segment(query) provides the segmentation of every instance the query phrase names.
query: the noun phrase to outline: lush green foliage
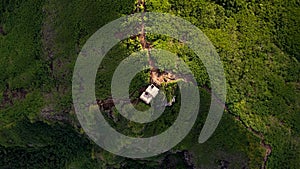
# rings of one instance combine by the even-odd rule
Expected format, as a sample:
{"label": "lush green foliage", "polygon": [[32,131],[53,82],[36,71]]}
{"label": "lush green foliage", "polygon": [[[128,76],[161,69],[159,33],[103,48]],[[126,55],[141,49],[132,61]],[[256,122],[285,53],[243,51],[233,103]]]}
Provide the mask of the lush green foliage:
{"label": "lush green foliage", "polygon": [[[33,124],[26,120],[18,123],[15,127],[10,130],[1,131],[1,134],[5,134],[5,132],[9,132],[14,133],[15,137],[18,137],[22,143],[20,144],[13,141],[10,141],[13,146],[7,147],[0,146],[0,158],[1,156],[0,164],[1,168],[64,168],[69,163],[77,158],[86,158],[91,155],[87,152],[92,150],[88,140],[84,137],[80,136],[69,126],[64,126],[56,125],[50,126],[46,124],[41,122],[33,123]],[[97,163],[90,160],[86,165],[94,163]],[[80,165],[84,166],[84,162]]]}
{"label": "lush green foliage", "polygon": [[34,1],[15,2],[9,1],[9,4],[3,4],[4,10],[1,20],[1,26],[2,24],[6,35],[0,35],[0,50],[1,56],[0,67],[1,71],[0,84],[0,89],[7,87],[11,90],[20,89],[22,88],[27,90],[44,87],[45,83],[49,83],[50,79],[47,78],[47,67],[42,59],[41,38],[40,34],[42,21],[43,18],[41,5],[43,1],[32,2]]}
{"label": "lush green foliage", "polygon": [[[267,168],[297,168],[300,162],[300,116],[299,83],[300,67],[299,63],[300,53],[300,19],[299,0],[276,0],[270,1],[254,0],[250,1],[238,0],[146,0],[147,11],[165,12],[183,17],[201,29],[213,43],[223,62],[227,80],[228,96],[226,104],[228,109],[225,113],[219,126],[210,140],[203,144],[197,144],[198,136],[203,125],[209,109],[211,95],[206,90],[211,84],[201,60],[183,43],[165,36],[148,34],[146,36],[152,47],[167,50],[176,54],[187,63],[194,74],[199,85],[201,96],[200,114],[190,134],[170,152],[151,158],[139,160],[131,160],[108,153],[89,141],[75,119],[71,99],[71,81],[74,63],[80,50],[88,38],[98,29],[110,21],[134,12],[137,0],[112,1],[108,0],[55,0],[43,1],[21,0],[3,0],[0,5],[0,157],[0,168],[135,168],[151,168],[186,167],[182,155],[172,151],[188,150],[192,155],[196,166],[202,168],[217,168],[222,161],[228,161],[231,168],[261,168],[266,149],[262,144],[262,139],[273,148],[267,162]],[[129,136],[148,137],[165,131],[176,119],[180,105],[180,95],[173,85],[166,85],[162,89],[168,92],[168,99],[176,95],[176,103],[165,110],[161,117],[151,123],[143,125],[128,121],[115,110],[102,112],[110,124],[118,131]],[[96,83],[96,99],[104,100],[110,97],[110,82],[115,69],[121,61],[132,53],[141,49],[141,45],[137,37],[132,37],[121,42],[108,52],[99,68]],[[139,90],[149,84],[149,70],[140,73],[133,79],[129,90],[133,102],[140,96]],[[64,121],[47,119],[41,113],[44,108],[51,110],[50,115],[60,115],[70,120]],[[141,102],[134,102],[135,107],[140,110],[145,110],[149,106]],[[170,64],[168,59],[164,64]]]}
{"label": "lush green foliage", "polygon": [[[294,140],[298,140],[300,135],[298,126],[299,116],[299,79],[299,63],[295,58],[299,59],[299,6],[299,2],[293,1],[275,1],[269,2],[261,1],[217,0],[212,2],[206,1],[157,1],[150,1],[150,5],[149,10],[153,11],[168,12],[185,18],[202,29],[214,44],[224,64],[228,86],[228,95],[227,104],[231,113],[239,117],[244,125],[252,129],[265,135],[267,142],[274,148],[267,164],[268,168],[276,168],[280,166],[284,168],[296,168],[299,160],[299,144]],[[256,156],[250,155],[250,166],[257,168],[252,165],[254,161],[258,161],[260,155]],[[285,138],[283,141],[279,138]],[[289,161],[283,160],[289,158]],[[157,7],[163,5],[165,7]]]}

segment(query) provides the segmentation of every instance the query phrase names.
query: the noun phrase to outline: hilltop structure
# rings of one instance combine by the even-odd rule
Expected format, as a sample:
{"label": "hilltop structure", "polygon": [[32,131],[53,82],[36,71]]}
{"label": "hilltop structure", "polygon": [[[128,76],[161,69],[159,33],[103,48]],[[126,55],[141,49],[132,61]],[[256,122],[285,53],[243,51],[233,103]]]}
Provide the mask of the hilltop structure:
{"label": "hilltop structure", "polygon": [[159,90],[154,84],[150,84],[152,85],[149,85],[147,89],[146,88],[146,92],[145,90],[140,97],[140,99],[144,101],[146,104],[150,104],[151,100],[156,97],[157,93],[158,95]]}

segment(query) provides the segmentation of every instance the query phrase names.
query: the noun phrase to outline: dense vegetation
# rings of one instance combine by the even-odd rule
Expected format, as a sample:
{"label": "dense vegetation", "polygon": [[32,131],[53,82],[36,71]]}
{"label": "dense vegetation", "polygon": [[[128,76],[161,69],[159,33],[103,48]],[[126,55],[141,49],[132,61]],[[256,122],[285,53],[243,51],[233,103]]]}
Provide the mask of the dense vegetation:
{"label": "dense vegetation", "polygon": [[[150,1],[148,7],[149,11],[168,12],[183,17],[199,27],[210,39],[216,47],[225,67],[228,90],[227,105],[231,114],[238,118],[245,127],[261,135],[265,138],[265,142],[270,144],[272,148],[272,153],[269,158],[268,167],[273,168],[297,168],[295,161],[299,161],[299,145],[297,141],[299,137],[299,63],[297,59],[299,60],[299,37],[299,30],[296,25],[299,23],[299,2],[293,1],[275,1],[271,2],[253,1],[249,2],[243,1],[217,1],[213,2],[197,1]],[[250,166],[254,168],[255,162],[257,157],[250,158]],[[175,50],[175,54],[182,55],[182,49]],[[166,49],[173,50],[169,43]],[[201,73],[199,79],[208,79],[200,77],[206,74]],[[163,46],[161,40],[158,46]],[[285,161],[287,155],[290,160]],[[289,35],[294,33],[294,37]],[[250,139],[249,142],[254,143]],[[257,154],[253,152],[249,154]]]}
{"label": "dense vegetation", "polygon": [[[37,0],[3,0],[0,5],[0,155],[0,168],[169,168],[184,168],[188,166],[181,153],[176,152],[186,150],[193,156],[192,161],[197,168],[221,168],[221,164],[228,163],[229,168],[259,168],[263,165],[267,149],[272,149],[266,161],[266,168],[298,168],[300,161],[300,105],[299,86],[300,64],[300,2],[296,0],[274,0],[269,2],[257,0],[248,1],[240,0],[146,0],[147,11],[166,12],[186,19],[201,29],[213,43],[223,62],[226,74],[228,93],[226,104],[227,109],[214,135],[205,144],[198,144],[197,139],[206,117],[210,105],[209,80],[202,63],[189,48],[172,38],[156,35],[146,35],[147,40],[155,48],[165,49],[175,53],[185,61],[196,76],[201,96],[200,114],[195,125],[190,133],[182,142],[169,152],[155,157],[139,160],[128,159],[110,154],[97,146],[89,140],[80,127],[73,112],[71,92],[71,81],[74,64],[78,54],[87,39],[98,29],[110,21],[135,12],[138,1],[134,0],[111,1],[107,0],[87,1],[75,0]],[[172,107],[168,107],[160,118],[151,123],[144,125],[131,122],[122,117],[116,110],[103,112],[107,120],[119,131],[127,135],[145,137],[161,133],[172,125],[176,117],[180,98],[177,90],[171,90],[178,100]],[[96,84],[97,99],[102,100],[109,98],[111,77],[119,63],[133,52],[141,50],[141,44],[137,38],[133,37],[120,42],[108,53],[99,69]],[[133,93],[132,100],[139,96],[138,90],[149,83],[149,71],[144,71],[137,75],[131,84],[129,93]],[[135,107],[142,110],[148,108],[144,103],[138,102]]]}

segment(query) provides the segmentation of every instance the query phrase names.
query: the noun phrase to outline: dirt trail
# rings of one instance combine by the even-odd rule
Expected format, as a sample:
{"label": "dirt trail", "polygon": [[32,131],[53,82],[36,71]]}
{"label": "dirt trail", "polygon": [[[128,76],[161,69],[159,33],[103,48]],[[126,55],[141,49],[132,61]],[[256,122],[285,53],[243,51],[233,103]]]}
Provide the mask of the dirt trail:
{"label": "dirt trail", "polygon": [[[141,9],[143,9],[142,14],[142,24],[140,25],[141,33],[142,34],[137,35],[137,36],[142,47],[142,49],[147,50],[148,50],[148,56],[150,52],[148,49],[150,45],[146,42],[146,37],[144,27],[144,15],[146,10],[144,6],[145,6],[145,1],[143,0],[138,0],[136,5],[136,9],[132,12],[135,13],[140,13],[141,11]],[[112,97],[109,97],[103,100],[97,100],[97,103],[101,111],[107,111],[110,115],[112,112],[114,107],[115,107],[114,99],[113,101]],[[122,102],[124,104],[126,103],[129,104],[131,103],[127,101],[129,100],[115,100],[118,103]],[[137,104],[138,100],[133,100],[132,102],[133,104]],[[136,90],[129,95],[131,96],[137,92]],[[148,61],[151,66],[150,62],[152,61]],[[134,37],[136,37],[135,35]]]}
{"label": "dirt trail", "polygon": [[[141,12],[142,13],[141,18],[142,21],[141,26],[141,33],[138,37],[143,50],[147,50],[148,54],[148,61],[150,68],[150,75],[151,83],[154,83],[154,78],[155,80],[156,76],[155,72],[157,72],[157,68],[156,68],[154,59],[151,56],[151,43],[146,40],[145,23],[144,24],[145,16],[146,11],[147,13],[147,8],[145,2],[145,0],[138,0],[137,7],[137,12]],[[141,10],[143,11],[140,11]]]}

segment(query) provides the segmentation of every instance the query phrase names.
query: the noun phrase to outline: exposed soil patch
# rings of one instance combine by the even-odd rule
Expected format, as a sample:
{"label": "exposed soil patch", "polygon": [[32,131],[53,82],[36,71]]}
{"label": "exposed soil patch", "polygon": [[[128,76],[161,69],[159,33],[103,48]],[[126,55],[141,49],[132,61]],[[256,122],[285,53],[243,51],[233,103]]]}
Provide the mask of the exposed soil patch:
{"label": "exposed soil patch", "polygon": [[154,69],[151,73],[151,83],[153,83],[159,86],[163,83],[168,83],[175,82],[176,79],[178,79],[176,76],[171,73],[165,71],[161,71],[158,69]]}

